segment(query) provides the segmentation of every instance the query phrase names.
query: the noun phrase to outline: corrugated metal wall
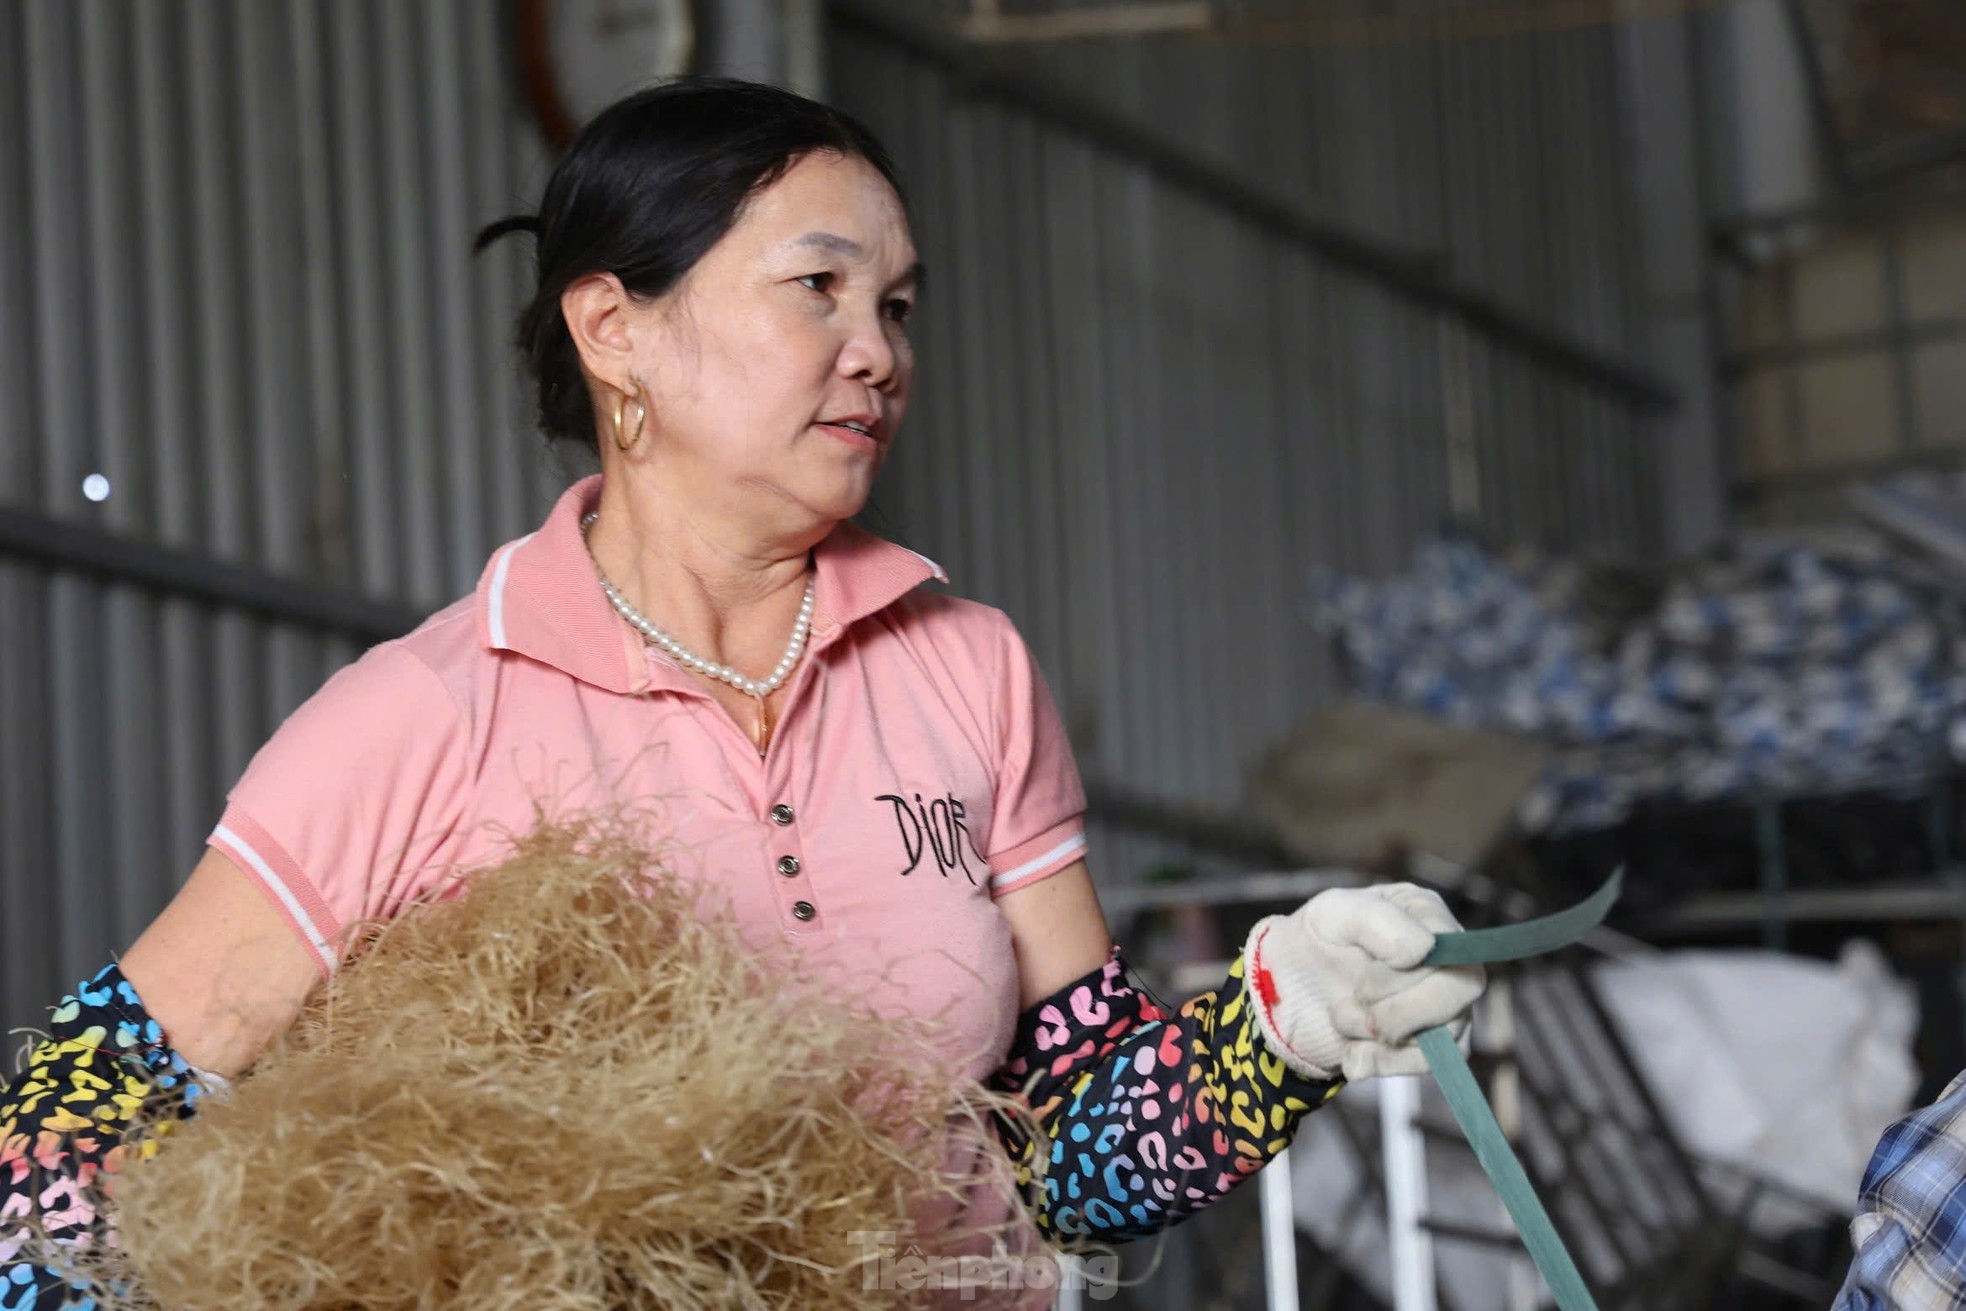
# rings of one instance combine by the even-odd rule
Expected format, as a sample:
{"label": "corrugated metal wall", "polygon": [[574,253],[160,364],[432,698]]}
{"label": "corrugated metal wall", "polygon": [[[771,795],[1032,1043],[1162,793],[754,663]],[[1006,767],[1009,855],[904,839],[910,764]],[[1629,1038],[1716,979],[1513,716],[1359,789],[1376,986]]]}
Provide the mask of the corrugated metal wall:
{"label": "corrugated metal wall", "polygon": [[[945,561],[963,590],[1009,608],[1050,670],[1091,776],[1178,798],[1232,799],[1242,763],[1329,689],[1325,659],[1305,621],[1314,569],[1391,569],[1460,502],[1501,533],[1571,546],[1653,543],[1659,513],[1642,425],[1589,390],[1034,117],[957,93],[943,72],[861,31],[832,40],[835,96],[889,137],[911,179],[933,284],[923,324],[924,394],[872,522]],[[0,0],[0,504],[426,609],[467,588],[493,544],[530,527],[562,477],[536,452],[506,337],[522,284],[520,247],[468,257],[478,224],[531,201],[544,174],[507,68],[504,5],[485,0]],[[1628,345],[1634,277],[1623,251],[1626,182],[1606,38],[1586,34],[1330,54],[1115,48],[1060,68],[1239,165],[1269,169],[1308,204],[1388,241],[1435,253],[1459,276],[1608,348]],[[354,643],[0,557],[0,1022],[19,1022],[137,932],[189,867],[233,777],[278,719],[356,651]],[[1106,877],[1131,877],[1160,849],[1112,840],[1096,857]],[[92,472],[113,488],[100,505],[81,495]]]}
{"label": "corrugated metal wall", "polygon": [[[0,502],[136,538],[431,608],[469,587],[493,545],[529,528],[556,481],[532,441],[508,337],[523,282],[520,244],[471,259],[475,227],[529,200],[543,175],[508,72],[504,7],[481,0],[5,0],[0,5]],[[357,650],[354,643],[0,558],[0,1021],[20,1021],[135,935],[194,862],[228,786],[278,720]],[[85,477],[109,478],[106,501],[84,499]]]}
{"label": "corrugated metal wall", "polygon": [[[909,180],[931,282],[920,319],[921,395],[878,501],[889,529],[946,564],[960,589],[1003,606],[1021,622],[1068,711],[1085,774],[1178,800],[1234,803],[1247,762],[1333,689],[1325,652],[1308,623],[1316,571],[1394,569],[1460,505],[1498,538],[1574,548],[1654,549],[1662,512],[1646,425],[1633,410],[1158,177],[1149,170],[966,86],[875,24],[852,23],[830,40],[833,97],[889,139]],[[1194,41],[1080,42],[1018,56],[1374,241],[1433,257],[1441,271],[1615,355],[1633,354],[1639,287],[1612,32],[1602,28],[1463,43],[1262,52]],[[1127,878],[1176,851],[1107,836],[1105,877]]]}

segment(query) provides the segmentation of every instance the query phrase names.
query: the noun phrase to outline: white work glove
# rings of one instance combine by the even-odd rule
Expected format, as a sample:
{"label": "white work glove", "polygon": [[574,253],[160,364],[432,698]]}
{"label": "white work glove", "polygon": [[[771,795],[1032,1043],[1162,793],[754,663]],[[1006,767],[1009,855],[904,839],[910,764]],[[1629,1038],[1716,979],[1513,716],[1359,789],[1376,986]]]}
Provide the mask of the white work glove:
{"label": "white work glove", "polygon": [[1243,950],[1248,983],[1264,1038],[1291,1069],[1319,1081],[1425,1073],[1427,1060],[1411,1039],[1423,1030],[1446,1024],[1459,1042],[1466,1030],[1470,1008],[1486,986],[1480,966],[1423,967],[1437,934],[1461,928],[1437,893],[1407,883],[1320,892],[1292,914],[1268,916],[1254,927]]}

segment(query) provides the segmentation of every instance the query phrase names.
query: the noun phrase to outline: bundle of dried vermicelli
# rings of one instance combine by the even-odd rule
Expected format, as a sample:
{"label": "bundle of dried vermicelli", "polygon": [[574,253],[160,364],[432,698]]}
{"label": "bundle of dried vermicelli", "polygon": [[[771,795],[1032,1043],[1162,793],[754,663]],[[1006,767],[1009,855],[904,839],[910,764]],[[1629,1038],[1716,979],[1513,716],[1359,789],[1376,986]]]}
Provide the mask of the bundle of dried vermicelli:
{"label": "bundle of dried vermicelli", "polygon": [[[603,827],[545,825],[517,843],[510,861],[471,877],[466,895],[417,909],[373,930],[291,1033],[222,1101],[166,1135],[160,1152],[117,1177],[113,1207],[121,1249],[91,1272],[103,1308],[254,1311],[640,1311],[657,1308],[809,1311],[910,1305],[920,1294],[863,1277],[882,1255],[867,1235],[903,1232],[925,1213],[953,1214],[976,1187],[1011,1187],[987,1119],[1003,1107],[934,1058],[926,1029],[873,1019],[758,962],[727,925],[700,920],[691,896],[635,845]],[[928,1252],[964,1239],[952,1231],[912,1239]],[[975,1160],[970,1174],[951,1175],[950,1160]]]}

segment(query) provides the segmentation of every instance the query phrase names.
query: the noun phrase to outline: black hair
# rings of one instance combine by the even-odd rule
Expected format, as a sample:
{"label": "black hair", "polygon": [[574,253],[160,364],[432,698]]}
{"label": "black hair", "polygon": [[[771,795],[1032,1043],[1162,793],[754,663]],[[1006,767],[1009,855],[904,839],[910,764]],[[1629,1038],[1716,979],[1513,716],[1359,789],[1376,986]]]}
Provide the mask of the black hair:
{"label": "black hair", "polygon": [[477,235],[477,251],[515,231],[535,236],[537,280],[534,296],[519,316],[518,345],[537,384],[539,429],[548,437],[593,447],[596,437],[591,400],[559,299],[570,284],[593,273],[614,273],[632,295],[652,299],[669,292],[736,223],[745,202],[812,152],[829,152],[864,160],[903,195],[893,161],[870,129],[838,110],[779,88],[729,79],[681,79],[628,96],[607,108],[581,131],[548,179],[537,216],[512,216],[489,225]]}

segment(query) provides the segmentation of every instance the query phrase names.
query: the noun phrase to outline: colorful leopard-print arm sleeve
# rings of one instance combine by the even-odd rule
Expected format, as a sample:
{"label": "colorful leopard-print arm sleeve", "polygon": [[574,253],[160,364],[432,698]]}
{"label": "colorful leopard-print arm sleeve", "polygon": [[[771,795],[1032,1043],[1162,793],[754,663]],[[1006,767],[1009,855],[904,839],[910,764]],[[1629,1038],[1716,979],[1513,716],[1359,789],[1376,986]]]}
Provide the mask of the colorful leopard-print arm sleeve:
{"label": "colorful leopard-print arm sleeve", "polygon": [[[104,1176],[119,1169],[129,1148],[123,1137],[141,1111],[161,1097],[167,1114],[188,1119],[201,1092],[196,1074],[170,1044],[114,964],[80,986],[53,1011],[49,1037],[33,1049],[23,1070],[0,1094],[0,1311],[49,1309],[69,1303],[64,1280],[52,1270],[18,1259],[28,1235],[21,1221],[33,1216],[45,1238],[82,1249],[101,1234],[93,1202]],[[155,1139],[148,1138],[135,1149],[145,1156],[156,1149]]]}
{"label": "colorful leopard-print arm sleeve", "polygon": [[[1188,1000],[1173,1017],[1129,983],[1117,948],[1108,962],[1023,1014],[1008,1061],[992,1079],[993,1087],[1026,1095],[1043,1134],[1039,1142],[1007,1125],[1003,1131],[1039,1226],[1051,1236],[1123,1240],[1155,1233],[1214,1203],[1288,1145],[1298,1119],[1334,1095],[1342,1084],[1311,1081],[1288,1069],[1265,1044],[1250,1007],[1239,957],[1221,989]],[[1041,1187],[1036,1186],[1040,1152],[1046,1152]]]}

